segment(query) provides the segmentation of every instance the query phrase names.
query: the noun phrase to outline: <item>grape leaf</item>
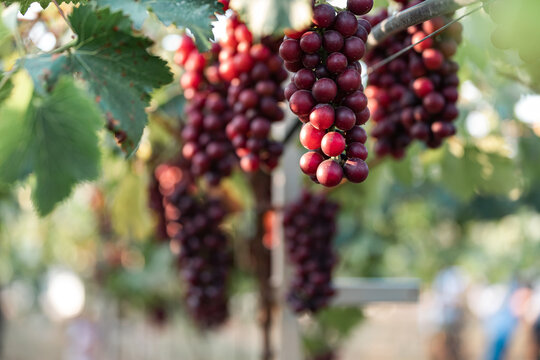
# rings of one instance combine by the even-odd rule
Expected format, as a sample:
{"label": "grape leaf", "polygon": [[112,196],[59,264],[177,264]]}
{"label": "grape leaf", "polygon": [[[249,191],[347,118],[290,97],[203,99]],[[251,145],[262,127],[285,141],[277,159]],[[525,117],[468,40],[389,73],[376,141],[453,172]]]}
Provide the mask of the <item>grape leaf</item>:
{"label": "grape leaf", "polygon": [[[48,5],[53,1],[51,0],[38,0],[40,1],[32,0],[2,0],[2,4],[3,3],[7,6],[8,6],[14,3],[19,3],[20,5],[20,12],[24,15],[27,11],[30,6],[33,2],[38,2],[41,6],[44,9],[48,7]],[[87,1],[87,0],[69,0],[65,1],[59,1],[59,3],[63,2],[68,3],[83,3]]]}
{"label": "grape leaf", "polygon": [[69,19],[78,37],[74,46],[67,52],[61,55],[51,55],[47,54],[26,59],[24,66],[37,84],[37,91],[44,91],[43,86],[53,84],[61,73],[70,72],[78,74],[88,82],[88,87],[105,114],[108,122],[114,126],[114,130],[124,132],[127,138],[122,143],[122,147],[129,155],[135,151],[147,122],[145,107],[149,105],[151,91],[172,81],[172,75],[165,61],[149,54],[146,50],[152,43],[148,38],[132,36],[131,21],[120,12],[112,13],[107,7],[96,11],[90,6],[83,6],[75,8]]}
{"label": "grape leaf", "polygon": [[207,51],[210,47],[210,43],[209,39],[213,37],[211,23],[215,18],[215,12],[223,12],[223,5],[216,0],[142,0],[138,1],[126,0],[96,0],[98,6],[108,6],[114,11],[121,10],[131,17],[136,27],[140,28],[148,16],[148,11],[152,11],[158,18],[162,22],[168,26],[173,24],[179,27],[184,27],[189,29],[194,35],[198,46],[201,51]]}
{"label": "grape leaf", "polygon": [[9,184],[25,178],[31,171],[35,174],[36,184],[33,190],[32,198],[38,212],[42,215],[50,213],[56,204],[69,196],[74,185],[81,182],[95,179],[99,173],[99,161],[100,157],[97,132],[103,124],[99,111],[93,102],[80,90],[75,85],[72,79],[64,76],[59,79],[52,92],[45,97],[35,94],[23,121],[4,121],[0,123],[0,132],[10,134],[0,145],[0,182]]}
{"label": "grape leaf", "polygon": [[9,97],[13,88],[13,85],[10,79],[4,80],[3,79],[5,75],[0,73],[0,104]]}

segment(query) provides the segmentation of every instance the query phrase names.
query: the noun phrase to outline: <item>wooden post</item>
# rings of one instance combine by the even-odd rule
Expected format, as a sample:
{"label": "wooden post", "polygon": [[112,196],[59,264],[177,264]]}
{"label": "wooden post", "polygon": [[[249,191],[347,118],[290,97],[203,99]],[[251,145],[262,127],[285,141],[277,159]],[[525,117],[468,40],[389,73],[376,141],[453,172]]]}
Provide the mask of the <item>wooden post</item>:
{"label": "wooden post", "polygon": [[[301,152],[294,139],[286,147],[282,157],[280,167],[274,172],[273,181],[273,203],[275,210],[275,228],[272,253],[272,282],[276,295],[276,332],[275,336],[276,350],[276,359],[285,360],[297,360],[302,359],[300,331],[296,317],[286,305],[286,293],[290,270],[287,264],[284,243],[283,224],[282,226],[283,215],[282,210],[287,203],[298,197],[301,191],[302,179],[298,163],[301,156]],[[299,120],[295,116],[289,116],[281,128],[281,139],[285,136],[287,130]]]}

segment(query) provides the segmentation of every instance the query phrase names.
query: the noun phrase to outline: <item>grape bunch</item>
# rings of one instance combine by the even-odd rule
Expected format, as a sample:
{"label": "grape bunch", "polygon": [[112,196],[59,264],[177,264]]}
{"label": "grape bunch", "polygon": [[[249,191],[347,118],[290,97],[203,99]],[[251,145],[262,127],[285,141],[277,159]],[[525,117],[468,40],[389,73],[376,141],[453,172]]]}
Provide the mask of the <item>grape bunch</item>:
{"label": "grape bunch", "polygon": [[295,269],[288,297],[289,304],[295,313],[310,312],[314,313],[328,305],[329,300],[335,293],[332,283],[332,273],[337,261],[337,256],[333,249],[333,240],[336,230],[336,218],[339,208],[338,204],[331,201],[321,194],[312,194],[305,191],[298,200],[288,205],[284,211],[284,218],[285,244],[289,259],[294,265]]}
{"label": "grape bunch", "polygon": [[484,7],[494,22],[498,25],[492,34],[492,43],[498,48],[503,50],[516,49],[521,59],[527,64],[538,64],[540,61],[540,45],[534,41],[530,41],[530,37],[540,33],[540,24],[537,17],[540,13],[540,2],[536,0],[516,0],[511,2],[499,0],[494,0],[489,2],[484,2]]}
{"label": "grape bunch", "polygon": [[219,54],[219,73],[222,78],[230,82],[227,99],[229,105],[232,109],[232,119],[226,128],[226,133],[233,145],[240,160],[240,166],[246,172],[253,172],[261,168],[270,171],[276,167],[283,150],[282,144],[270,138],[272,123],[283,120],[284,112],[280,106],[285,97],[281,83],[288,77],[282,61],[268,42],[254,43],[253,36],[248,27],[235,16],[228,19],[226,26],[226,34],[220,41],[222,49]]}
{"label": "grape bunch", "polygon": [[363,182],[367,178],[369,170],[365,161],[368,155],[365,145],[366,135],[362,127],[370,117],[367,101],[362,84],[360,61],[366,50],[365,43],[371,30],[371,23],[354,15],[363,15],[370,11],[373,6],[373,0],[348,0],[346,10],[336,12],[335,8],[328,4],[315,5],[313,10],[312,25],[309,29],[299,32],[287,32],[279,51],[287,69],[295,74],[285,91],[291,109],[304,124],[300,134],[300,142],[309,151],[303,155],[300,164],[301,170],[316,182],[328,187],[337,186],[344,177],[355,183]]}
{"label": "grape bunch", "polygon": [[185,298],[188,311],[192,318],[200,327],[209,328],[222,324],[228,317],[228,310],[227,285],[230,270],[232,266],[232,259],[227,236],[219,227],[227,213],[220,200],[196,194],[194,184],[189,173],[183,166],[174,166],[163,164],[156,168],[155,175],[163,199],[168,234],[180,247],[179,264],[182,278],[186,283],[186,293]]}
{"label": "grape bunch", "polygon": [[[462,27],[459,23],[455,23],[443,32],[416,45],[413,50],[377,69],[369,75],[366,93],[369,99],[369,106],[374,124],[371,134],[377,140],[374,148],[377,156],[381,157],[390,155],[398,160],[404,156],[407,148],[413,140],[423,141],[429,148],[438,148],[445,138],[455,134],[453,122],[458,116],[457,101],[459,80],[457,75],[458,65],[452,59],[461,40]],[[451,19],[437,17],[392,36],[369,52],[365,59],[368,66],[374,66],[395,53],[421,40],[446,25]],[[369,18],[373,26],[386,18],[388,14],[385,10],[379,14]],[[408,5],[418,4],[418,0]]]}
{"label": "grape bunch", "polygon": [[196,176],[205,176],[209,184],[216,185],[225,177],[230,175],[237,161],[232,144],[225,134],[226,125],[233,119],[233,112],[227,102],[228,82],[224,81],[219,74],[219,66],[216,59],[220,49],[216,43],[210,53],[200,54],[190,36],[183,36],[175,58],[177,63],[185,68],[185,72],[181,78],[181,84],[188,102],[185,108],[186,123],[182,131],[182,137],[184,141],[182,148],[183,157],[190,162],[191,172]]}

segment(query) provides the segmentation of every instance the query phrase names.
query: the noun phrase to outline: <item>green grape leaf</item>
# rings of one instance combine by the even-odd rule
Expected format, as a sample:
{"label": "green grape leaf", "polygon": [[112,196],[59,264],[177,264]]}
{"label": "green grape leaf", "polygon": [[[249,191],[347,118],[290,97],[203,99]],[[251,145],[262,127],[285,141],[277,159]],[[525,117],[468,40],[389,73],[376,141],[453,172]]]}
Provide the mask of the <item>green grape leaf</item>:
{"label": "green grape leaf", "polygon": [[140,28],[148,16],[148,11],[153,12],[161,22],[168,26],[173,24],[179,27],[184,27],[189,29],[195,37],[197,45],[201,51],[205,51],[209,49],[211,45],[209,39],[213,38],[211,22],[215,19],[215,12],[223,12],[223,5],[216,0],[142,0],[138,1],[126,0],[96,0],[98,5],[103,7],[108,6],[114,11],[120,10],[131,17],[136,27]]}
{"label": "green grape leaf", "polygon": [[148,38],[133,36],[130,19],[119,12],[113,13],[107,7],[96,11],[90,6],[83,6],[75,8],[69,19],[78,37],[76,42],[69,52],[59,55],[44,55],[26,59],[24,65],[36,83],[37,91],[44,91],[43,87],[54,83],[60,74],[68,72],[77,74],[87,81],[89,89],[105,114],[109,125],[115,132],[125,134],[125,140],[121,141],[122,147],[128,154],[132,154],[136,149],[147,122],[147,116],[145,109],[149,104],[151,91],[172,81],[172,75],[165,61],[149,54],[146,49],[153,44]]}
{"label": "green grape leaf", "polygon": [[[2,4],[3,3],[7,6],[8,6],[14,3],[19,3],[20,5],[20,12],[24,15],[27,11],[30,6],[33,2],[38,2],[41,6],[43,9],[47,8],[52,1],[53,0],[38,0],[40,1],[32,0],[2,0]],[[68,3],[84,3],[88,0],[68,0],[66,1],[59,1],[59,3],[63,2]]]}
{"label": "green grape leaf", "polygon": [[24,178],[31,172],[35,174],[36,182],[32,196],[36,208],[40,215],[45,215],[51,212],[56,204],[67,198],[75,184],[95,179],[99,173],[100,156],[97,132],[103,124],[99,111],[93,102],[87,98],[84,92],[78,89],[70,77],[61,77],[51,93],[45,97],[35,94],[23,122],[3,121],[0,125],[3,134],[7,127],[10,135],[0,148],[0,182],[11,183]]}
{"label": "green grape leaf", "polygon": [[475,194],[477,186],[482,180],[481,168],[478,164],[477,159],[478,152],[473,147],[467,147],[461,159],[453,155],[450,151],[446,151],[443,159],[441,163],[441,179],[443,184],[453,193],[461,199],[465,201],[471,199]]}
{"label": "green grape leaf", "polygon": [[284,29],[292,28],[297,29],[303,29],[310,25],[312,12],[311,0],[232,0],[230,6],[242,15],[242,19],[245,19],[253,33],[259,36],[274,34],[281,34]]}
{"label": "green grape leaf", "polygon": [[0,104],[9,97],[13,88],[13,85],[10,79],[3,80],[5,75],[0,73]]}
{"label": "green grape leaf", "polygon": [[117,234],[126,238],[143,240],[153,230],[152,227],[149,214],[149,207],[147,203],[147,191],[148,185],[143,176],[129,171],[121,180],[115,190],[114,200],[111,206],[111,220],[114,229]]}

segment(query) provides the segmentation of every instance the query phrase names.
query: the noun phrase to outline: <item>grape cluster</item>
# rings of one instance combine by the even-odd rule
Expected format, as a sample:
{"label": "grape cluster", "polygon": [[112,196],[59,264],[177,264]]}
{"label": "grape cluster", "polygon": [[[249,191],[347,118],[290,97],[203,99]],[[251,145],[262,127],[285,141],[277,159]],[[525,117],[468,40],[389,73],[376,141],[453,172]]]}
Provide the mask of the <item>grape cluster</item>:
{"label": "grape cluster", "polygon": [[228,302],[226,286],[232,264],[232,259],[227,237],[220,227],[226,212],[221,202],[217,199],[200,196],[196,196],[193,183],[189,173],[181,166],[174,166],[163,164],[156,168],[155,177],[164,200],[164,206],[168,235],[178,243],[180,247],[179,263],[182,278],[187,283],[186,296],[186,303],[188,311],[196,323],[201,327],[208,328],[222,324],[228,318]]}
{"label": "grape cluster", "polygon": [[288,205],[284,211],[284,219],[285,243],[289,259],[295,265],[295,270],[287,300],[295,313],[308,312],[315,312],[326,306],[335,292],[332,283],[332,271],[337,262],[337,256],[333,250],[333,239],[336,229],[336,217],[339,209],[338,204],[331,201],[321,194],[312,194],[305,191],[298,200]]}
{"label": "grape cluster", "polygon": [[175,59],[179,65],[184,66],[185,72],[181,78],[181,84],[184,89],[184,95],[189,100],[185,108],[186,123],[182,131],[182,137],[184,141],[182,148],[183,157],[190,162],[191,172],[196,176],[204,175],[210,185],[218,185],[221,179],[230,175],[237,161],[232,144],[225,134],[226,125],[233,119],[233,112],[227,101],[228,82],[224,81],[219,74],[219,64],[215,61],[220,49],[216,43],[210,53],[200,54],[190,36],[184,36],[178,49]]}
{"label": "grape cluster", "polygon": [[[457,75],[458,65],[450,59],[455,55],[461,39],[462,26],[458,23],[454,23],[447,29],[439,34],[420,43],[411,51],[372,72],[368,80],[369,85],[366,89],[372,119],[375,123],[370,134],[377,139],[374,149],[378,157],[390,155],[397,159],[402,158],[411,142],[416,139],[422,141],[430,148],[438,148],[445,138],[455,134],[453,122],[458,116],[457,101],[459,80]],[[365,60],[368,66],[374,66],[390,56],[410,45],[416,43],[446,25],[451,19],[437,17],[392,36],[368,53]],[[373,26],[386,18],[388,14],[385,10],[379,14],[369,18]],[[415,1],[408,6],[419,3]]]}
{"label": "grape cluster", "polygon": [[503,50],[512,49],[516,49],[521,59],[528,64],[538,64],[540,61],[540,46],[538,42],[530,41],[530,37],[540,33],[540,22],[538,22],[538,16],[540,13],[540,2],[536,0],[516,0],[511,2],[499,0],[494,0],[489,2],[484,2],[484,7],[494,22],[498,25],[492,36],[492,42],[498,48]]}
{"label": "grape cluster", "polygon": [[316,5],[313,10],[312,26],[304,32],[288,32],[279,50],[288,70],[295,73],[290,84],[286,87],[285,94],[290,103],[290,108],[304,124],[300,134],[300,142],[307,149],[311,151],[304,154],[300,162],[300,169],[315,181],[327,187],[337,186],[345,176],[349,181],[357,183],[362,182],[367,178],[369,170],[365,161],[368,155],[365,145],[366,135],[360,125],[365,124],[370,115],[361,79],[361,69],[359,61],[365,53],[365,43],[371,30],[371,23],[354,15],[363,15],[370,11],[373,5],[373,0],[348,0],[346,10],[336,12],[335,8],[328,4]]}
{"label": "grape cluster", "polygon": [[272,123],[283,120],[285,114],[280,105],[284,98],[282,83],[288,75],[279,56],[273,51],[273,47],[263,43],[254,43],[252,34],[246,25],[235,16],[228,19],[226,26],[226,34],[220,41],[222,49],[219,54],[219,75],[224,79],[230,82],[227,99],[229,105],[232,109],[232,119],[226,128],[226,133],[233,145],[240,160],[240,166],[246,172],[255,172],[261,167],[269,172],[276,167],[283,150],[281,143],[271,140],[270,135]]}

